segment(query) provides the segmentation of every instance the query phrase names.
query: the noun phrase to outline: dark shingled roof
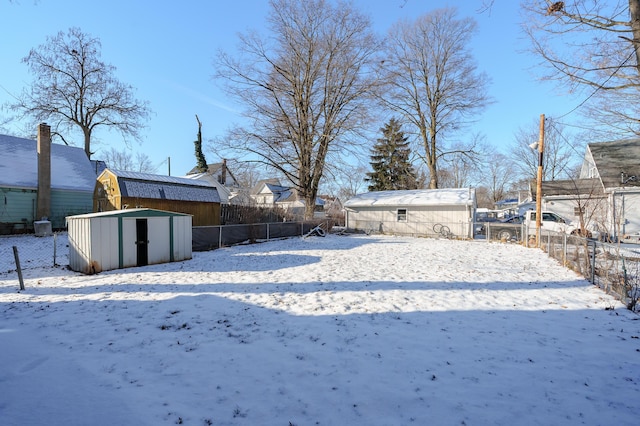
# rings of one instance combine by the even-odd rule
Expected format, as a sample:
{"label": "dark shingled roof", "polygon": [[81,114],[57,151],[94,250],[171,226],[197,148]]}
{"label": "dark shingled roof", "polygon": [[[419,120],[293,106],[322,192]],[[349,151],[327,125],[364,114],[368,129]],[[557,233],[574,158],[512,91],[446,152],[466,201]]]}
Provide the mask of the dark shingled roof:
{"label": "dark shingled roof", "polygon": [[216,188],[207,181],[176,177],[133,172],[111,170],[117,177],[122,197],[139,198],[160,199],[183,201],[211,202],[220,203],[220,198]]}
{"label": "dark shingled roof", "polygon": [[629,181],[623,185],[626,186],[640,186],[640,139],[630,139],[610,142],[592,143],[588,145],[602,182],[605,188],[613,188],[623,186],[621,180],[621,173],[624,172],[627,177],[633,176],[637,176],[636,181]]}
{"label": "dark shingled roof", "polygon": [[542,186],[542,192],[543,196],[570,195],[583,195],[588,194],[594,196],[599,196],[604,194],[603,188],[599,179],[595,178],[590,179],[561,180],[549,181],[543,181]]}

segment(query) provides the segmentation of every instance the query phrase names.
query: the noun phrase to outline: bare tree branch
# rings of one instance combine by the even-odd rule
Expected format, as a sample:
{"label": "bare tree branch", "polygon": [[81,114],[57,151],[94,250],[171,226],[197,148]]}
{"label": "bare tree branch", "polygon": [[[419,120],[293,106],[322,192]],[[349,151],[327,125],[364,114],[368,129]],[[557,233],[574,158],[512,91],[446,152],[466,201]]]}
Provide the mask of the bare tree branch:
{"label": "bare tree branch", "polygon": [[425,161],[430,173],[430,188],[438,188],[438,158],[446,151],[447,139],[468,125],[473,120],[474,114],[483,109],[490,101],[487,93],[488,77],[478,71],[468,48],[469,41],[476,29],[476,22],[470,18],[458,19],[456,9],[448,8],[435,11],[417,18],[414,22],[398,22],[389,32],[384,59],[380,65],[380,74],[387,85],[381,96],[382,103],[399,114],[416,129],[417,137],[421,143]]}
{"label": "bare tree branch", "polygon": [[303,2],[272,0],[268,20],[270,33],[267,37],[253,33],[241,35],[237,58],[221,51],[217,58],[216,77],[225,83],[226,92],[245,107],[244,114],[250,124],[232,129],[226,139],[227,148],[249,154],[256,161],[270,166],[287,177],[305,200],[307,218],[312,215],[319,184],[327,165],[327,159],[340,152],[348,141],[348,136],[363,126],[368,113],[366,99],[375,82],[372,73],[368,73],[373,56],[377,50],[377,42],[372,34],[369,20],[345,3],[331,4],[323,0],[311,0]]}
{"label": "bare tree branch", "polygon": [[11,106],[12,109],[32,118],[37,122],[49,122],[52,128],[52,135],[58,135],[68,145],[68,132],[79,129],[82,133],[85,153],[90,157],[92,153],[92,137],[96,128],[103,127],[117,130],[125,139],[129,136],[139,141],[141,130],[150,113],[146,102],[139,101],[134,98],[132,87],[117,80],[114,75],[116,68],[100,60],[101,41],[83,32],[78,28],[70,28],[67,33],[59,32],[56,36],[48,37],[46,43],[30,51],[23,61],[34,76],[34,81],[16,100]]}

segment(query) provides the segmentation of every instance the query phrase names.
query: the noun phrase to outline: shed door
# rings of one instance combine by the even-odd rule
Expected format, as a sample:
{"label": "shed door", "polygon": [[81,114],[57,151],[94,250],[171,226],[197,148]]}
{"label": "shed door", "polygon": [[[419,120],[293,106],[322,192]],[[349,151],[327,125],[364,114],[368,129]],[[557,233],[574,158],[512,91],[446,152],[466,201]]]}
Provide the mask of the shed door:
{"label": "shed door", "polygon": [[149,243],[148,238],[148,232],[147,219],[144,218],[140,219],[136,219],[136,240],[137,262],[137,266],[144,266],[148,265],[148,247]]}

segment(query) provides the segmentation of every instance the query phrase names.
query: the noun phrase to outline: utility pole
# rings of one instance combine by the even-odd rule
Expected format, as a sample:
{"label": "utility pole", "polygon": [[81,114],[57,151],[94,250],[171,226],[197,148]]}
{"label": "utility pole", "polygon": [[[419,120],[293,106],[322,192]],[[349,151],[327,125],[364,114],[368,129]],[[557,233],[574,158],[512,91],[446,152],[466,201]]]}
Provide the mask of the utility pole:
{"label": "utility pole", "polygon": [[540,248],[541,226],[541,210],[542,190],[543,168],[544,143],[545,121],[545,115],[541,113],[540,120],[540,124],[538,148],[538,160],[537,179],[536,202],[536,247]]}

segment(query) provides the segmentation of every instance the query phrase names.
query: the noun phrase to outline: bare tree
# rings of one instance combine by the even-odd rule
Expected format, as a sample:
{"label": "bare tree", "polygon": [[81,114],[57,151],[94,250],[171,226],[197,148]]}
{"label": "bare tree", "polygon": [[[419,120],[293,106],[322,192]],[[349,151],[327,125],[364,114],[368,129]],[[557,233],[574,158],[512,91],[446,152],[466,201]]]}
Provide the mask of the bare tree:
{"label": "bare tree", "polygon": [[225,82],[228,95],[239,101],[245,108],[244,114],[249,124],[235,128],[227,138],[233,149],[249,154],[285,175],[306,202],[305,217],[312,217],[318,188],[330,156],[339,154],[348,136],[362,126],[368,109],[366,97],[375,81],[368,68],[378,48],[369,20],[346,3],[335,3],[322,0],[312,0],[301,2],[285,0],[270,0],[271,9],[268,18],[269,36],[252,33],[240,35],[239,57],[235,58],[224,52],[219,52],[215,77]]}
{"label": "bare tree", "polygon": [[640,90],[640,0],[577,0],[569,2],[546,0],[528,0],[523,3],[525,17],[523,26],[531,41],[532,50],[541,58],[548,71],[542,78],[555,81],[572,91],[585,89],[586,96],[584,113],[614,132],[640,134],[640,114],[637,107],[637,101]]}
{"label": "bare tree", "polygon": [[418,139],[424,149],[424,160],[430,172],[429,188],[438,188],[438,159],[454,152],[465,154],[468,150],[448,149],[448,144],[453,136],[469,124],[474,114],[483,109],[490,102],[487,93],[488,77],[478,71],[469,50],[469,42],[476,30],[476,22],[470,18],[458,19],[456,8],[447,8],[433,11],[410,22],[405,21],[397,23],[389,32],[384,59],[381,63],[380,71],[383,78],[388,84],[381,98],[385,105],[401,115],[416,128]]}
{"label": "bare tree", "polygon": [[118,150],[112,147],[111,149],[104,154],[104,160],[108,167],[116,170],[140,172],[145,173],[156,173],[157,168],[146,154],[138,152],[132,155],[132,153],[126,150]]}
{"label": "bare tree", "polygon": [[[563,125],[547,118],[545,128],[545,136],[543,162],[543,180],[553,180],[570,178],[575,176],[577,162],[581,160],[580,153],[585,150],[577,142],[573,141],[573,137],[566,132]],[[515,135],[515,141],[510,153],[515,178],[529,180],[536,178],[539,158],[537,149],[532,149],[530,145],[539,140],[539,121],[534,119],[530,127],[520,127]]]}
{"label": "bare tree", "polygon": [[47,42],[32,50],[23,60],[35,78],[29,88],[23,91],[11,108],[39,122],[48,122],[52,128],[52,134],[61,138],[64,143],[69,144],[67,133],[75,129],[81,131],[86,155],[90,158],[92,154],[92,136],[97,127],[106,127],[120,132],[125,140],[127,136],[140,140],[139,133],[150,113],[146,102],[142,102],[134,98],[132,87],[124,84],[115,78],[115,67],[100,61],[101,45],[100,40],[82,32],[79,28],[70,28],[67,33],[60,32],[55,36],[47,38]]}
{"label": "bare tree", "polygon": [[510,192],[509,188],[512,183],[512,169],[511,164],[506,155],[493,150],[486,153],[486,159],[483,163],[483,169],[482,171],[487,190],[487,195],[493,204],[506,198]]}

